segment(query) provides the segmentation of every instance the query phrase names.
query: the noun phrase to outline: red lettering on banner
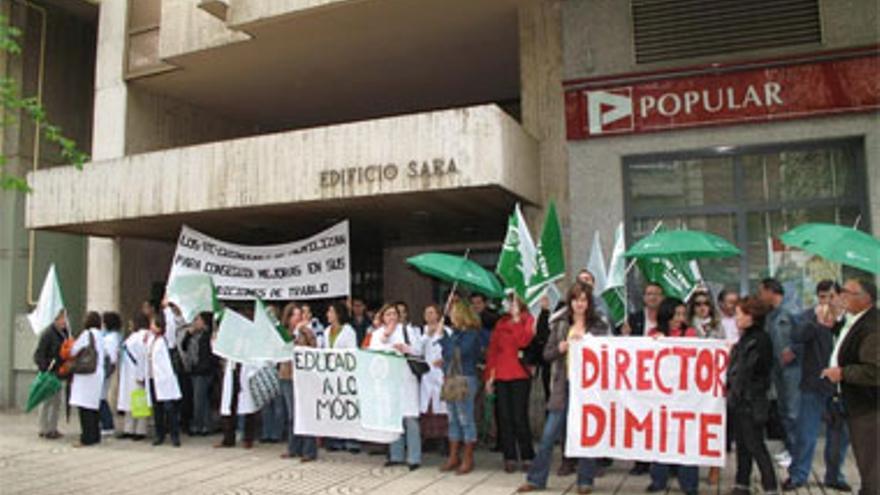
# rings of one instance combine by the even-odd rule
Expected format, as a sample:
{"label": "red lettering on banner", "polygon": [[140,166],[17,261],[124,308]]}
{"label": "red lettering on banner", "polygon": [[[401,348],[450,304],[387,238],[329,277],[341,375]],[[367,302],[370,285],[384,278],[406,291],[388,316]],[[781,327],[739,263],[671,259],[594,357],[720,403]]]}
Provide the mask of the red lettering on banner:
{"label": "red lettering on banner", "polygon": [[656,388],[665,394],[670,395],[673,393],[672,388],[665,385],[661,378],[661,360],[667,356],[672,352],[670,348],[664,348],[656,356],[654,364],[654,379]]}
{"label": "red lettering on banner", "polygon": [[609,385],[608,360],[608,346],[604,344],[601,347],[601,361],[602,365],[601,378],[601,387],[603,390],[607,390]]}
{"label": "red lettering on banner", "polygon": [[613,400],[610,404],[611,413],[610,416],[610,430],[611,434],[609,440],[610,445],[612,448],[616,446],[617,430],[616,426],[617,420],[617,404]]}
{"label": "red lettering on banner", "polygon": [[633,436],[636,431],[643,432],[645,441],[645,448],[650,451],[653,446],[653,412],[649,411],[641,422],[629,409],[625,409],[624,414],[624,446],[627,448],[633,448]]}
{"label": "red lettering on banner", "polygon": [[725,381],[726,371],[729,360],[729,355],[727,350],[716,349],[715,354],[715,387],[712,394],[717,398],[726,394]]}
{"label": "red lettering on banner", "polygon": [[711,426],[720,426],[722,423],[722,417],[718,414],[702,414],[700,418],[699,443],[699,451],[700,455],[710,457],[720,457],[721,453],[720,449],[714,450],[709,450],[709,443],[714,439],[718,438],[718,434],[710,432],[709,430]]}
{"label": "red lettering on banner", "polygon": [[686,454],[686,442],[687,434],[686,436],[687,429],[686,422],[694,420],[696,416],[695,412],[687,411],[676,411],[670,414],[673,420],[678,420],[679,423],[678,454]]}
{"label": "red lettering on banner", "polygon": [[653,357],[654,351],[649,349],[650,350],[642,350],[636,351],[636,389],[642,391],[651,389],[651,383],[648,379],[649,368],[646,361],[650,361]]}
{"label": "red lettering on banner", "polygon": [[700,392],[706,393],[712,391],[715,374],[713,369],[714,357],[711,350],[707,349],[702,349],[698,354],[696,362],[695,377],[696,385]]}
{"label": "red lettering on banner", "polygon": [[661,453],[666,453],[668,448],[668,411],[666,405],[660,407],[660,432],[659,449]]}
{"label": "red lettering on banner", "polygon": [[[587,404],[582,407],[581,436],[581,447],[592,447],[598,444],[604,435],[606,419],[605,411],[599,406],[592,404]],[[596,428],[595,433],[589,434],[591,424],[589,418],[595,418]]]}
{"label": "red lettering on banner", "polygon": [[[616,371],[615,382],[615,390],[631,390],[632,386],[627,376],[627,372],[630,364],[630,356],[628,350],[624,349],[617,349],[615,355],[615,367]],[[626,383],[625,389],[622,385],[622,382]]]}
{"label": "red lettering on banner", "polygon": [[[582,387],[586,389],[590,388],[598,380],[600,373],[600,369],[598,356],[594,353],[592,349],[588,347],[584,347],[582,350]],[[588,368],[592,371],[592,375],[588,372]]]}
{"label": "red lettering on banner", "polygon": [[675,347],[673,350],[673,354],[680,357],[681,361],[679,388],[682,391],[688,391],[689,365],[689,360],[695,356],[696,356],[697,350],[693,348]]}

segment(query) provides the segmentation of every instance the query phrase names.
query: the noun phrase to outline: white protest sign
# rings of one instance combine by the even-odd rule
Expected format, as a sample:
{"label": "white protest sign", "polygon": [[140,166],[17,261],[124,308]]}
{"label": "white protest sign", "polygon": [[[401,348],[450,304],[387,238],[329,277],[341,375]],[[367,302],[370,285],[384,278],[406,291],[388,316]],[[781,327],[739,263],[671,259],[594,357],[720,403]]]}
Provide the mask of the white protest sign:
{"label": "white protest sign", "polygon": [[[392,443],[402,434],[402,416],[388,418],[389,423],[397,425],[397,430],[365,428],[361,420],[361,407],[369,407],[360,398],[358,390],[357,370],[360,357],[365,352],[355,349],[341,350],[295,347],[293,381],[295,408],[294,428],[297,435],[329,436],[381,443]],[[392,383],[399,384],[403,374],[396,377],[388,375],[387,379]],[[370,356],[374,359],[401,359],[393,356]],[[391,387],[390,391],[400,394],[400,387]],[[391,372],[399,367],[389,365],[387,369]]]}
{"label": "white protest sign", "polygon": [[199,273],[210,275],[216,288],[218,300],[245,300],[257,298],[268,300],[309,299],[343,297],[350,295],[350,242],[348,221],[344,221],[304,240],[277,245],[249,246],[227,243],[208,236],[186,226],[182,227],[168,280],[173,280],[179,275]]}
{"label": "white protest sign", "polygon": [[570,404],[568,412],[566,454],[570,457],[606,457],[689,465],[724,466],[726,410],[725,389],[726,370],[729,359],[727,345],[722,340],[689,338],[607,337],[588,337],[570,346],[568,358]]}

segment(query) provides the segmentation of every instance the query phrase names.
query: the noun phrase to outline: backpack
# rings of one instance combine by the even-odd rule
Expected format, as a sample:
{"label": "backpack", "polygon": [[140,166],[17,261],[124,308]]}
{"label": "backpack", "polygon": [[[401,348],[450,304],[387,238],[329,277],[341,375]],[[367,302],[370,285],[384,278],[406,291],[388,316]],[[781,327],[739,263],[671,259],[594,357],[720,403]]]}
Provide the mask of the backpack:
{"label": "backpack", "polygon": [[94,333],[90,330],[86,330],[89,335],[89,345],[81,350],[75,355],[69,368],[71,373],[78,374],[90,374],[95,372],[97,368],[98,355],[96,347]]}

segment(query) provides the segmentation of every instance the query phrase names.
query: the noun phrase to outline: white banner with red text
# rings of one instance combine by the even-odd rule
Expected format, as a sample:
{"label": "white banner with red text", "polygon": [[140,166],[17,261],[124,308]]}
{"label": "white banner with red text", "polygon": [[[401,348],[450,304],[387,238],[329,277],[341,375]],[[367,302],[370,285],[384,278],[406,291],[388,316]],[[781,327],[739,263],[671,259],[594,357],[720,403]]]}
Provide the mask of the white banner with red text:
{"label": "white banner with red text", "polygon": [[604,457],[689,465],[725,466],[726,408],[725,383],[729,352],[725,341],[712,339],[627,337],[588,337],[572,342],[568,353],[569,389],[566,453],[569,457]]}

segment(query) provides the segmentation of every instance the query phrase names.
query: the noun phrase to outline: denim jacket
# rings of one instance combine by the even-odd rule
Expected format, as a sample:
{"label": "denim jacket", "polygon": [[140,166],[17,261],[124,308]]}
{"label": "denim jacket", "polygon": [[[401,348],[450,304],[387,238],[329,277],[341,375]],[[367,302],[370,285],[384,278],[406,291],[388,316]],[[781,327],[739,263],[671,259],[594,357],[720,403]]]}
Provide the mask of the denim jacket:
{"label": "denim jacket", "polygon": [[477,372],[476,365],[482,354],[479,332],[475,330],[454,330],[451,335],[444,336],[439,342],[442,348],[442,354],[444,374],[448,374],[451,367],[454,355],[454,351],[456,347],[460,349],[462,374],[468,376],[476,376]]}

